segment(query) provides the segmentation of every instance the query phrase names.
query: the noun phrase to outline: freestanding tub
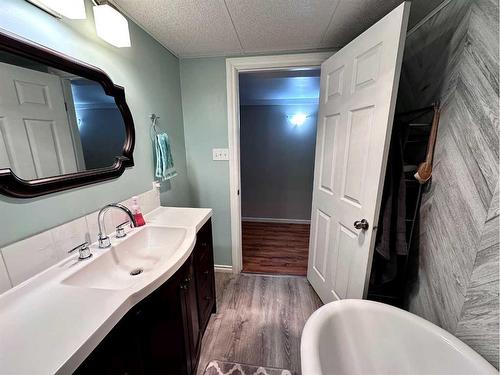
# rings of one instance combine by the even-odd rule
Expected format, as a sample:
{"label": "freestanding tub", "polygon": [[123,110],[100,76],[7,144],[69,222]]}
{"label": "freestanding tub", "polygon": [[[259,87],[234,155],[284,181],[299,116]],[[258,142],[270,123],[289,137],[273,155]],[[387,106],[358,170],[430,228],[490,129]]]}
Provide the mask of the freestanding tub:
{"label": "freestanding tub", "polygon": [[304,328],[301,341],[301,351],[302,375],[400,375],[404,374],[421,375],[463,375],[498,374],[497,370],[467,345],[443,329],[409,312],[381,303],[363,300],[342,300],[327,304],[312,314]]}

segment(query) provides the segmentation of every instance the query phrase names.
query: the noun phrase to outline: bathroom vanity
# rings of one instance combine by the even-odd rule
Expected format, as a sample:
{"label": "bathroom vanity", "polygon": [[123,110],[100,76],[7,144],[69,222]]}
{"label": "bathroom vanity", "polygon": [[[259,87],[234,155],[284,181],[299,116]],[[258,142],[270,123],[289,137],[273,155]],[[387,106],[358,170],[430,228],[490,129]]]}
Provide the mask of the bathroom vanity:
{"label": "bathroom vanity", "polygon": [[200,351],[201,340],[211,314],[215,309],[215,293],[214,268],[211,227],[211,221],[207,221],[198,232],[195,246],[193,252],[176,273],[147,297],[141,301],[127,313],[76,371],[77,374],[172,374],[187,375],[195,373]]}
{"label": "bathroom vanity", "polygon": [[77,254],[68,258],[3,294],[0,298],[0,330],[3,336],[0,345],[0,373],[19,373],[42,374],[50,373],[105,374],[170,374],[189,375],[196,372],[202,337],[211,315],[216,309],[211,217],[211,209],[170,208],[161,207],[146,215],[146,226],[131,229],[124,239],[111,238],[112,247],[100,250],[94,243],[91,247],[93,255],[89,260],[77,261]]}
{"label": "bathroom vanity", "polygon": [[[125,232],[126,222],[114,223],[118,233],[108,236],[105,231],[104,214],[110,208],[121,208],[135,225],[134,219],[125,206],[110,202],[94,218],[87,208],[67,209],[73,221],[64,229],[53,228],[34,237],[26,248],[27,258],[15,256],[11,265],[23,276],[8,283],[16,286],[0,295],[0,374],[151,374],[155,373],[189,375],[196,371],[202,337],[211,313],[215,311],[215,284],[210,209],[169,208],[160,207],[146,215],[147,225]],[[134,166],[133,154],[135,139],[133,118],[125,99],[125,88],[115,84],[103,70],[0,29],[0,85],[2,89],[0,146],[0,194],[18,198],[31,198],[118,178],[128,168]],[[87,212],[86,217],[74,218],[73,212]],[[79,250],[81,254],[68,256],[67,251]],[[94,225],[99,231],[89,241]],[[98,238],[100,242],[87,246]],[[1,263],[5,254],[2,248]],[[22,271],[36,269],[33,273]]]}

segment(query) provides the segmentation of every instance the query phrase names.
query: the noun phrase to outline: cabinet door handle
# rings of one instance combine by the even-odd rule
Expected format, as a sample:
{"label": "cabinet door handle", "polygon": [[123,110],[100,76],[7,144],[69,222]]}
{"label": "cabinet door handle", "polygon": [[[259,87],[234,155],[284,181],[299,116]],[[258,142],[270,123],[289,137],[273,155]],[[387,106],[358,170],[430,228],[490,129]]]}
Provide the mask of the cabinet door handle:
{"label": "cabinet door handle", "polygon": [[189,276],[182,281],[180,285],[180,289],[185,290],[189,289],[192,278]]}

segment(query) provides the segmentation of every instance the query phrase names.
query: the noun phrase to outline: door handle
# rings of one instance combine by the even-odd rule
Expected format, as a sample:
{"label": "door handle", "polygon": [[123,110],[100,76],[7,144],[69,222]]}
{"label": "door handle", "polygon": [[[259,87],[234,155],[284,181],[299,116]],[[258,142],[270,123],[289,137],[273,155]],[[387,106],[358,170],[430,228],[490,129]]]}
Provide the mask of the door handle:
{"label": "door handle", "polygon": [[356,229],[367,230],[369,228],[369,224],[367,220],[365,219],[361,219],[363,220],[358,221],[360,220],[354,222],[354,226]]}

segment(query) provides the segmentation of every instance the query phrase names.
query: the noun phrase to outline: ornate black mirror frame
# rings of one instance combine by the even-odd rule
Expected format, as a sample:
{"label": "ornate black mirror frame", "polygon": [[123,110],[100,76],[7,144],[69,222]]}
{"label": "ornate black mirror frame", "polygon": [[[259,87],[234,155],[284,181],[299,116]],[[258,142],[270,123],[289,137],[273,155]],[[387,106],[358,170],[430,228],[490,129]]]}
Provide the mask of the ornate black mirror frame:
{"label": "ornate black mirror frame", "polygon": [[97,82],[101,84],[106,94],[114,97],[116,104],[122,115],[125,126],[125,140],[121,156],[117,156],[113,165],[109,167],[32,180],[24,180],[15,175],[10,168],[0,170],[0,193],[8,196],[20,198],[30,198],[83,186],[119,177],[124,172],[125,168],[134,166],[133,153],[135,138],[135,133],[133,119],[126,101],[123,87],[114,84],[106,73],[100,69],[77,60],[58,52],[22,38],[0,28],[0,51],[5,51],[34,60],[47,65]]}

